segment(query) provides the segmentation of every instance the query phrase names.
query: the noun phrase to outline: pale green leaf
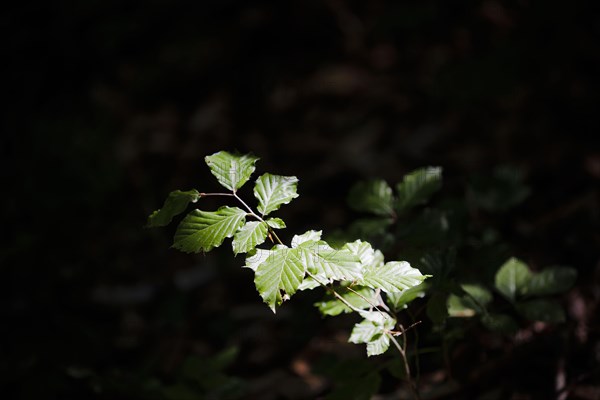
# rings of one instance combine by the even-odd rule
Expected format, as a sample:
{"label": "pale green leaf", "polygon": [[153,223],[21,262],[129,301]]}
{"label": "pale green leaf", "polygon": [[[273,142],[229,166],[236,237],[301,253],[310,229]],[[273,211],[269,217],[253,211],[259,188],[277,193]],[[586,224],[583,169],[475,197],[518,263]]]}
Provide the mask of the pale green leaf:
{"label": "pale green leaf", "polygon": [[363,343],[367,343],[367,355],[371,356],[384,353],[389,348],[389,332],[394,328],[396,321],[386,313],[364,311],[359,314],[365,319],[355,325],[350,336],[349,342],[358,344]]}
{"label": "pale green leaf", "polygon": [[567,291],[574,284],[577,277],[577,272],[574,268],[564,267],[551,267],[534,274],[529,281],[524,291],[525,294],[537,296],[540,295],[548,295],[560,293]]}
{"label": "pale green leaf", "polygon": [[283,301],[292,296],[298,289],[305,275],[305,267],[302,263],[297,249],[292,249],[285,247],[278,247],[270,253],[266,260],[258,265],[255,272],[255,284],[258,291],[265,302],[275,312],[277,306],[281,305]]}
{"label": "pale green leaf", "polygon": [[282,219],[278,218],[270,218],[265,221],[271,228],[276,229],[282,229],[286,227],[285,223]]}
{"label": "pale green leaf", "polygon": [[209,252],[212,248],[220,246],[225,238],[233,236],[238,229],[244,224],[245,220],[246,212],[236,207],[224,207],[219,208],[216,212],[207,212],[198,210],[194,210],[187,215],[181,222],[178,227],[175,234],[173,247],[184,252]]}
{"label": "pale green leaf", "polygon": [[540,321],[550,323],[559,323],[565,321],[565,314],[562,306],[556,301],[545,299],[537,299],[529,301],[517,303],[516,307],[520,314],[527,319],[533,321]]}
{"label": "pale green leaf", "polygon": [[425,295],[426,283],[422,283],[418,285],[404,290],[400,292],[387,293],[386,298],[386,303],[392,308],[397,311],[401,309],[407,308],[408,303],[409,303],[415,299],[424,297]]}
{"label": "pale green leaf", "polygon": [[302,243],[297,247],[304,263],[312,274],[320,278],[325,278],[327,282],[345,280],[357,280],[362,278],[362,266],[359,258],[346,249],[338,250],[331,248],[326,242],[322,241],[317,242],[311,241],[307,241]]}
{"label": "pale green leaf", "polygon": [[384,257],[382,253],[378,250],[373,249],[370,243],[361,240],[357,240],[350,243],[346,243],[343,247],[343,249],[347,249],[349,251],[353,254],[359,257],[361,264],[366,268],[377,268],[383,266],[384,262]]}
{"label": "pale green leaf", "polygon": [[496,274],[495,279],[495,287],[505,296],[510,300],[514,300],[518,294],[523,294],[526,290],[531,278],[531,272],[525,263],[513,257],[511,258],[502,265]]}
{"label": "pale green leaf", "polygon": [[426,202],[430,197],[434,193],[441,188],[442,178],[442,169],[439,167],[428,167],[416,170],[404,176],[403,181],[397,185],[398,199],[397,197],[396,208],[400,211],[408,209],[416,205]]}
{"label": "pale green leaf", "polygon": [[295,248],[306,242],[315,242],[320,241],[321,237],[322,231],[318,231],[310,230],[301,235],[295,235],[292,239],[291,244],[292,248]]}
{"label": "pale green leaf", "polygon": [[148,218],[146,227],[159,227],[168,225],[172,220],[172,218],[184,211],[190,202],[195,203],[200,197],[200,193],[196,190],[185,191],[185,192],[178,190],[171,192],[167,198],[162,208],[153,212]]}
{"label": "pale green leaf", "polygon": [[244,267],[251,269],[256,272],[257,267],[268,259],[275,250],[279,248],[286,248],[286,246],[280,245],[275,245],[271,250],[267,250],[258,248],[256,248],[248,252],[246,258]]}
{"label": "pale green leaf", "polygon": [[265,241],[268,231],[267,223],[259,221],[249,221],[240,229],[235,234],[232,243],[233,250],[235,255],[239,253],[246,253]]}
{"label": "pale green leaf", "polygon": [[281,205],[290,203],[294,198],[298,197],[297,188],[298,179],[293,176],[282,176],[265,173],[257,179],[254,189],[254,194],[259,202],[257,209],[262,215],[266,215],[278,209]]}
{"label": "pale green leaf", "polygon": [[221,151],[204,158],[212,173],[216,177],[220,184],[226,188],[234,192],[247,182],[255,169],[254,165],[259,158],[252,155],[244,155],[232,154],[225,151]]}
{"label": "pale green leaf", "polygon": [[306,276],[298,288],[298,291],[309,290],[311,290],[321,286],[320,282],[322,281],[323,283],[327,282],[325,277],[319,277],[319,281],[315,280],[313,277],[307,276]]}
{"label": "pale green leaf", "polygon": [[[364,287],[356,287],[350,290],[346,287],[341,287],[335,291],[341,296],[350,304],[355,308],[360,309],[364,309],[372,307],[372,305],[378,303],[376,293],[373,289]],[[343,313],[351,313],[353,310],[336,297],[328,294],[325,299],[314,304],[320,311],[324,315],[334,316]]]}
{"label": "pale green leaf", "polygon": [[392,261],[378,267],[367,267],[363,273],[363,280],[358,282],[363,285],[371,287],[375,289],[379,288],[388,293],[400,292],[407,289],[420,284],[427,276],[422,275],[418,269],[411,267],[409,263],[405,261]]}
{"label": "pale green leaf", "polygon": [[386,182],[382,180],[360,181],[351,188],[348,198],[348,202],[351,208],[358,211],[368,212],[383,216],[393,214],[393,197],[392,190]]}

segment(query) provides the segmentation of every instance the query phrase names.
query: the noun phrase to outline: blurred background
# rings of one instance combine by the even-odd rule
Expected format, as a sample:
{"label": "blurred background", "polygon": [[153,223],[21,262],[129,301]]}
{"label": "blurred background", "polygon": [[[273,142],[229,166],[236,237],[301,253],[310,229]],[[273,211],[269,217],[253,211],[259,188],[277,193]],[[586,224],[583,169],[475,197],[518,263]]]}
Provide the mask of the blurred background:
{"label": "blurred background", "polygon": [[[312,293],[272,315],[253,288],[251,271],[241,270],[243,256],[233,259],[226,247],[205,255],[186,255],[169,249],[175,226],[161,230],[143,230],[147,215],[161,206],[171,189],[218,190],[202,158],[219,150],[251,152],[260,157],[257,171],[298,176],[300,198],[279,212],[289,227],[284,236],[310,229],[342,230],[355,217],[349,210],[345,198],[355,180],[378,177],[394,184],[413,168],[435,164],[444,167],[444,190],[458,193],[470,175],[490,173],[497,164],[520,168],[532,195],[500,223],[515,254],[537,268],[551,264],[572,265],[580,271],[577,286],[566,299],[572,328],[584,323],[588,334],[573,351],[583,370],[593,371],[600,348],[598,317],[600,270],[600,158],[598,112],[600,40],[600,15],[593,10],[593,2],[472,0],[458,3],[443,1],[191,1],[92,1],[78,2],[12,2],[2,13],[5,112],[2,119],[2,243],[0,383],[2,392],[15,399],[54,398],[205,398],[177,385],[186,370],[234,359],[224,383],[233,393],[245,386],[243,397],[222,393],[209,398],[303,399],[320,397],[328,388],[311,370],[321,355],[349,350],[364,358],[362,346],[343,347],[352,323],[323,320],[312,307]],[[597,398],[599,391],[584,376],[575,398]],[[206,199],[203,209],[215,208],[219,202]],[[536,399],[536,387],[523,391]]]}

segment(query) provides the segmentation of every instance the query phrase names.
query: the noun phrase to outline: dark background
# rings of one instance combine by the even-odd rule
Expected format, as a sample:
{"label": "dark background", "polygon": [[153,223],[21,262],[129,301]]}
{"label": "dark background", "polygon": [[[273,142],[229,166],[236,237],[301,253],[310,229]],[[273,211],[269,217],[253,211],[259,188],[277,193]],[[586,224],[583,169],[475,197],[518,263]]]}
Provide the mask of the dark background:
{"label": "dark background", "polygon": [[[585,305],[584,311],[569,307],[569,327],[587,323],[589,335],[576,351],[588,358],[566,357],[567,362],[586,362],[579,370],[593,370],[600,344],[597,321],[600,271],[599,202],[600,157],[598,111],[600,40],[600,16],[589,2],[539,1],[262,1],[132,2],[108,1],[13,3],[1,13],[3,68],[2,168],[3,185],[1,266],[1,384],[8,398],[151,398],[148,382],[170,382],[183,359],[192,354],[208,356],[234,345],[241,348],[234,374],[265,385],[263,398],[311,398],[298,362],[317,340],[345,342],[349,324],[322,321],[307,299],[272,316],[253,288],[251,273],[239,270],[243,257],[232,260],[226,248],[209,255],[184,255],[168,249],[174,228],[144,231],[145,218],[175,189],[217,190],[202,157],[219,150],[251,152],[259,156],[258,171],[299,176],[299,198],[280,212],[290,228],[283,236],[311,228],[330,230],[345,227],[353,217],[345,203],[346,194],[356,179],[378,177],[394,183],[414,167],[443,165],[447,190],[459,188],[469,174],[490,172],[495,165],[510,164],[522,169],[533,194],[502,223],[516,254],[537,268],[551,264],[572,265],[580,271],[577,285],[564,301]],[[574,383],[574,398],[594,398],[599,391],[585,377]],[[526,392],[535,398],[535,386]],[[207,209],[218,203],[206,200]]]}

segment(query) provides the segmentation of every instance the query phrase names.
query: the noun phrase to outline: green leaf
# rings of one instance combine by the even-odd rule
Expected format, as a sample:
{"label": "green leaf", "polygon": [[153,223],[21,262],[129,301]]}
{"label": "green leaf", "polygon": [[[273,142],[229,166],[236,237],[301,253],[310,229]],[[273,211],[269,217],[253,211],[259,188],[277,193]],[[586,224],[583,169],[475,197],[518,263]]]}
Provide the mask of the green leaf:
{"label": "green leaf", "polygon": [[153,212],[148,218],[146,227],[159,227],[168,225],[172,220],[172,218],[184,211],[190,202],[195,203],[200,198],[200,194],[196,189],[184,192],[179,190],[171,192],[167,198],[162,208]]}
{"label": "green leaf", "polygon": [[518,326],[515,320],[511,317],[505,314],[484,314],[481,319],[482,324],[488,329],[494,332],[503,333],[501,334],[511,335],[517,332]]}
{"label": "green leaf", "polygon": [[564,292],[573,286],[577,277],[577,272],[574,268],[564,267],[551,267],[534,274],[529,281],[524,291],[528,295],[536,295],[534,296],[556,294]]}
{"label": "green leaf", "polygon": [[361,240],[357,240],[351,243],[347,243],[342,247],[345,249],[356,255],[360,260],[360,261],[365,268],[377,268],[383,266],[384,262],[384,257],[382,253],[378,250],[373,249],[370,243]]}
{"label": "green leaf", "polygon": [[427,315],[435,325],[442,325],[448,316],[447,303],[447,293],[437,292],[432,295],[427,303],[426,310]]}
{"label": "green leaf", "polygon": [[321,237],[322,231],[318,231],[310,230],[301,235],[295,235],[292,239],[291,244],[292,248],[296,248],[302,244],[306,242],[315,242],[320,241]]}
{"label": "green leaf", "polygon": [[348,202],[351,208],[357,211],[368,212],[384,216],[393,214],[393,197],[392,190],[386,182],[382,180],[360,181],[351,188],[348,198]]}
{"label": "green leaf", "polygon": [[386,298],[386,302],[390,307],[396,311],[406,308],[408,304],[415,299],[424,297],[425,295],[426,283],[421,283],[421,284],[404,290],[400,292],[387,293]]}
{"label": "green leaf", "polygon": [[426,202],[432,194],[441,188],[442,170],[440,167],[428,167],[416,170],[404,176],[403,181],[397,185],[398,198],[396,204],[397,211],[403,211],[419,204]]}
{"label": "green leaf", "polygon": [[470,317],[478,313],[485,313],[485,307],[491,302],[493,297],[491,292],[481,285],[471,284],[464,284],[460,287],[467,293],[461,297],[451,293],[448,299],[448,314],[453,317]]}
{"label": "green leaf", "polygon": [[393,330],[396,322],[390,315],[379,312],[370,312],[364,311],[360,313],[364,319],[362,322],[355,324],[348,342],[359,344],[359,343],[367,343],[367,355],[370,356],[382,354],[388,349],[390,340],[389,335],[389,331]]}
{"label": "green leaf", "polygon": [[212,173],[216,177],[220,184],[226,188],[234,192],[247,182],[255,169],[254,165],[259,158],[252,155],[244,155],[232,154],[225,151],[221,151],[204,158]]}
{"label": "green leaf", "polygon": [[528,301],[517,303],[516,307],[520,314],[525,318],[532,321],[539,321],[551,323],[560,323],[565,321],[565,314],[561,305],[555,301],[544,299],[537,299]]}
{"label": "green leaf", "polygon": [[255,284],[258,291],[265,303],[267,303],[274,313],[277,306],[281,305],[284,300],[292,296],[298,289],[305,275],[305,266],[302,264],[298,249],[292,249],[282,246],[277,246],[270,253],[266,259],[256,267],[255,276]]}
{"label": "green leaf", "polygon": [[388,293],[400,292],[407,289],[420,284],[428,276],[423,276],[417,268],[412,268],[408,262],[402,261],[392,261],[378,267],[368,266],[363,273],[364,275],[362,281],[359,281],[360,284],[371,287],[375,289],[379,288]]}
{"label": "green leaf", "polygon": [[268,231],[268,226],[265,222],[257,221],[249,221],[240,229],[235,234],[232,243],[233,250],[235,255],[239,253],[246,253],[265,241]]}
{"label": "green leaf", "polygon": [[268,257],[277,249],[282,248],[286,248],[286,246],[280,245],[276,245],[270,250],[266,250],[258,248],[249,251],[246,258],[244,267],[256,271],[257,267],[264,262],[267,261]]}
{"label": "green leaf", "polygon": [[531,272],[525,263],[513,257],[504,263],[497,272],[495,278],[495,287],[506,297],[510,300],[514,300],[517,294],[522,294],[525,292],[531,278]]}
{"label": "green leaf", "polygon": [[238,229],[244,224],[245,220],[246,212],[236,207],[229,207],[225,206],[220,208],[215,212],[207,212],[198,210],[194,210],[187,215],[181,222],[178,227],[175,234],[173,247],[179,250],[189,253],[202,251],[207,252],[216,247],[220,246],[225,238],[233,236]]}
{"label": "green leaf", "polygon": [[[341,287],[335,291],[354,307],[360,309],[365,309],[370,307],[374,304],[378,303],[374,290],[366,287],[359,287],[353,288],[354,292],[349,290],[347,287]],[[334,296],[328,294],[325,299],[314,304],[320,311],[324,315],[334,316],[343,313],[349,313],[354,311]]]}
{"label": "green leaf", "polygon": [[278,218],[270,218],[265,221],[271,228],[276,229],[282,229],[286,227],[285,223],[282,219]]}
{"label": "green leaf", "polygon": [[294,176],[287,176],[273,175],[266,173],[257,179],[254,189],[254,194],[259,202],[257,209],[262,215],[266,215],[278,209],[281,205],[290,203],[294,198],[298,197],[297,188],[298,179]]}
{"label": "green leaf", "polygon": [[[312,274],[320,278],[325,278],[329,282],[336,280],[338,281],[347,280],[354,281],[362,278],[362,266],[358,257],[347,250],[338,250],[331,248],[325,241],[314,242],[305,242],[299,245],[298,250],[304,264]],[[322,279],[319,280],[324,283]]]}

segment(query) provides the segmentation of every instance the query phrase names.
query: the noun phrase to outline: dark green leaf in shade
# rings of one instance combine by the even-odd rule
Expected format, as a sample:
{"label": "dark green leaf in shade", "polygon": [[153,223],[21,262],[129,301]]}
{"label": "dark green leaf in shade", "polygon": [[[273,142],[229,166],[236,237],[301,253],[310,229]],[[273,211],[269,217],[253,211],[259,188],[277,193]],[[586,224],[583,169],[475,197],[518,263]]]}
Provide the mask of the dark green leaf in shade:
{"label": "dark green leaf in shade", "polygon": [[246,212],[236,207],[229,207],[225,206],[220,208],[215,212],[207,212],[198,210],[194,210],[187,215],[181,222],[178,227],[175,234],[173,247],[179,250],[189,253],[207,252],[221,245],[224,239],[228,237],[232,237],[245,221]]}
{"label": "dark green leaf in shade", "polygon": [[428,167],[416,170],[404,176],[403,181],[396,186],[398,197],[396,203],[396,210],[403,211],[425,202],[437,191],[441,188],[442,180],[442,169],[439,167]]}
{"label": "dark green leaf in shade", "polygon": [[547,299],[535,299],[533,300],[525,301],[517,303],[516,307],[519,313],[525,318],[532,321],[540,321],[550,323],[560,323],[565,321],[565,314],[562,306],[558,302]]}
{"label": "dark green leaf in shade", "polygon": [[523,262],[513,257],[504,263],[497,272],[495,278],[495,286],[498,290],[501,293],[510,300],[514,300],[516,296],[524,293],[527,289],[532,275],[527,265]]}
{"label": "dark green leaf in shade", "polygon": [[574,268],[566,267],[550,267],[532,275],[524,291],[525,294],[534,296],[558,294],[566,291],[572,287],[577,277],[577,272]]}
{"label": "dark green leaf in shade", "polygon": [[452,293],[448,298],[448,314],[453,317],[470,317],[478,313],[484,313],[487,305],[492,301],[492,293],[483,286],[475,284],[464,284],[460,286],[465,293],[462,297]]}
{"label": "dark green leaf in shade", "polygon": [[392,190],[388,184],[382,180],[372,180],[370,181],[364,181],[356,183],[351,189],[348,198],[348,202],[351,208],[357,211],[368,212],[378,215],[387,216],[394,214],[393,205],[393,197]]}
{"label": "dark green leaf in shade", "polygon": [[189,203],[195,203],[200,197],[200,193],[196,190],[185,191],[185,192],[178,190],[171,192],[167,198],[162,208],[153,212],[148,218],[146,227],[159,227],[168,225],[175,216],[185,211]]}
{"label": "dark green leaf in shade", "polygon": [[445,293],[438,292],[433,294],[427,303],[426,310],[427,315],[430,319],[435,325],[442,325],[448,316],[447,305],[447,294]]}
{"label": "dark green leaf in shade", "polygon": [[491,314],[486,314],[481,317],[481,321],[484,326],[491,331],[508,335],[511,335],[517,332],[518,326],[516,322],[513,318],[508,315],[504,314]]}

